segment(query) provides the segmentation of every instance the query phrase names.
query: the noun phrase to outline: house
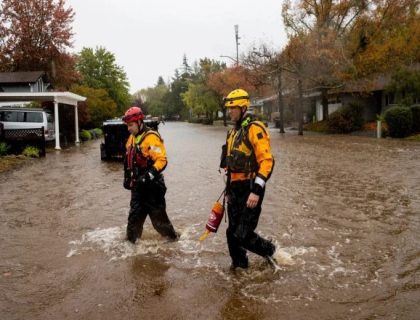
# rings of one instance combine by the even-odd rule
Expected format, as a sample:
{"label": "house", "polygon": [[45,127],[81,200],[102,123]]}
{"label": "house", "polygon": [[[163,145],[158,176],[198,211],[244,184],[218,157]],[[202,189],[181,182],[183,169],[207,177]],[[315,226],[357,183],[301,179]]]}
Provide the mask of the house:
{"label": "house", "polygon": [[[45,72],[41,71],[32,71],[28,72],[0,72],[0,92],[10,93],[19,92],[33,93],[46,92],[50,85],[48,82],[48,78]],[[17,107],[22,107],[29,103],[28,101],[12,101],[10,102],[0,102],[0,106]]]}
{"label": "house", "polygon": [[[86,100],[87,98],[70,92],[59,92],[49,91],[50,87],[47,75],[42,71],[33,71],[29,72],[8,72],[0,73],[0,107],[5,106],[20,107],[35,101],[39,103],[48,102],[53,102],[52,108],[54,116],[55,138],[55,148],[60,150],[60,139],[66,138],[60,132],[60,121],[63,128],[64,123],[71,123],[74,128],[74,139],[76,144],[80,143],[79,136],[78,103]],[[59,109],[63,109],[70,106],[72,117],[67,116],[60,120]]]}
{"label": "house", "polygon": [[48,78],[45,72],[41,71],[32,71],[28,72],[4,72],[0,73],[0,92],[46,92],[50,85],[48,82]]}
{"label": "house", "polygon": [[[360,79],[356,81],[347,83],[341,89],[330,90],[328,94],[328,110],[330,114],[338,109],[342,106],[348,105],[352,103],[358,104],[363,106],[363,117],[365,121],[371,121],[376,119],[377,115],[383,114],[390,108],[396,105],[395,93],[387,91],[387,88],[393,81],[391,72],[387,74],[380,74],[368,79]],[[312,99],[311,103],[315,105],[315,112],[316,120],[319,121],[323,119],[321,97],[320,92],[313,92],[311,99]],[[420,72],[420,64],[417,63],[406,68],[411,71]],[[417,101],[420,101],[420,97],[417,97]]]}
{"label": "house", "polygon": [[[381,75],[371,79],[358,80],[357,82],[345,84],[342,88],[328,91],[328,113],[330,114],[336,111],[343,106],[354,104],[363,105],[363,117],[365,121],[370,121],[375,120],[378,114],[383,114],[386,110],[395,105],[394,102],[393,94],[387,92],[386,88],[391,82],[391,75]],[[323,118],[321,92],[314,92],[309,98],[311,102],[315,107],[315,117],[316,121],[321,121]]]}
{"label": "house", "polygon": [[[347,106],[351,104],[357,104],[363,106],[363,117],[365,121],[369,121],[376,120],[378,114],[382,114],[390,108],[396,105],[395,96],[393,92],[387,91],[387,87],[392,83],[392,74],[383,74],[369,79],[361,79],[353,82],[349,82],[337,89],[332,89],[328,91],[328,113],[330,114],[336,111],[343,106]],[[313,121],[323,121],[323,116],[322,99],[320,91],[313,90],[304,92],[303,97],[303,108],[302,113],[304,122]],[[251,106],[269,116],[271,112],[271,121],[278,116],[278,94],[273,95],[257,99]],[[297,97],[293,94],[283,92],[283,101],[285,118],[297,118],[296,106],[298,102]],[[420,70],[420,66],[417,65],[410,68],[414,70]],[[420,97],[416,98],[420,101]]]}

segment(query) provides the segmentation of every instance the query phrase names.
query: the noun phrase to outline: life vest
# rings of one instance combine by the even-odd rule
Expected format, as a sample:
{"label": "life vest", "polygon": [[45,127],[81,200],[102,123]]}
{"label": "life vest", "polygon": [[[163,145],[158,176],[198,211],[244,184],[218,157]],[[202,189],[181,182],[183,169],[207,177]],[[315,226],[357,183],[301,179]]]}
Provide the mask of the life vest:
{"label": "life vest", "polygon": [[127,142],[126,147],[126,164],[125,166],[126,170],[132,171],[136,177],[142,174],[153,165],[153,161],[149,158],[144,156],[141,150],[141,145],[144,140],[148,135],[153,134],[157,136],[161,140],[162,140],[160,136],[157,132],[150,129],[146,129],[142,134],[136,137],[130,136]]}
{"label": "life vest", "polygon": [[251,125],[256,125],[260,127],[265,131],[264,126],[258,121],[252,121],[250,119],[244,121],[239,129],[232,129],[228,132],[227,143],[227,158],[226,156],[228,170],[232,173],[244,173],[246,174],[257,173],[259,167],[252,144],[250,142],[248,133]]}

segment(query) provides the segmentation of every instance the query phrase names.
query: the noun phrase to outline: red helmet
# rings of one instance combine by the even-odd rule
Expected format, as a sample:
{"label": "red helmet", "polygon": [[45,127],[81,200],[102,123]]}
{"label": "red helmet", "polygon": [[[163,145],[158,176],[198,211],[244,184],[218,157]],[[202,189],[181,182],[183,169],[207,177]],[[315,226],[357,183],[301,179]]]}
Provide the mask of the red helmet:
{"label": "red helmet", "polygon": [[142,110],[140,107],[134,106],[132,107],[131,107],[126,111],[124,116],[122,119],[125,123],[134,122],[136,122],[144,119],[144,115]]}

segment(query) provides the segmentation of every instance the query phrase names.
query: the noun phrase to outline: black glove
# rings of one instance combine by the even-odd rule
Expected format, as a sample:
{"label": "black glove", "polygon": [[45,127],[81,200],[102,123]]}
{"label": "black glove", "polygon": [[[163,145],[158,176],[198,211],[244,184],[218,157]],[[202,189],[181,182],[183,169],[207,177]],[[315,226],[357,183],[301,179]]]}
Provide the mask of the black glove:
{"label": "black glove", "polygon": [[132,189],[132,185],[131,178],[127,177],[124,177],[123,186],[125,189],[130,190]]}
{"label": "black glove", "polygon": [[154,168],[150,168],[152,169],[147,170],[144,174],[140,176],[138,180],[140,184],[141,183],[146,183],[152,181],[156,178],[158,174],[156,170]]}

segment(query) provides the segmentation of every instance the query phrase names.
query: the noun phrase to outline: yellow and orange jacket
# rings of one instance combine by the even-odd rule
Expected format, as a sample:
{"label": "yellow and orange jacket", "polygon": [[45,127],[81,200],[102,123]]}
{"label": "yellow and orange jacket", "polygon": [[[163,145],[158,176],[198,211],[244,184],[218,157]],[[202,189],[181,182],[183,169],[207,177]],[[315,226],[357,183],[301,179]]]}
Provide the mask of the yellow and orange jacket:
{"label": "yellow and orange jacket", "polygon": [[226,167],[231,182],[245,180],[255,179],[255,181],[264,181],[259,184],[263,186],[270,177],[274,167],[274,159],[271,152],[270,139],[268,131],[264,124],[259,121],[253,121],[248,115],[242,122],[240,128],[233,128],[228,132],[226,144]]}
{"label": "yellow and orange jacket", "polygon": [[162,172],[166,167],[167,163],[166,150],[163,141],[160,136],[156,131],[148,129],[136,136],[130,135],[126,143],[127,157],[127,168],[133,170],[135,165],[142,171],[149,169],[153,169],[157,173]]}

